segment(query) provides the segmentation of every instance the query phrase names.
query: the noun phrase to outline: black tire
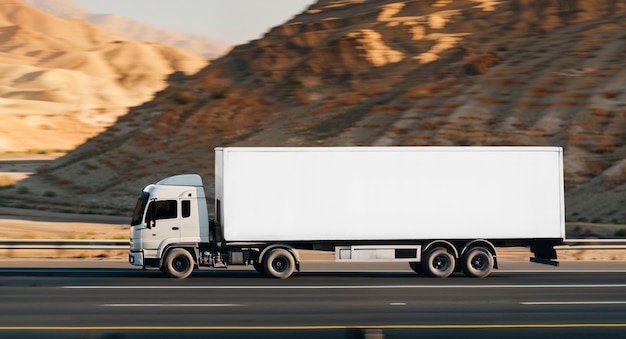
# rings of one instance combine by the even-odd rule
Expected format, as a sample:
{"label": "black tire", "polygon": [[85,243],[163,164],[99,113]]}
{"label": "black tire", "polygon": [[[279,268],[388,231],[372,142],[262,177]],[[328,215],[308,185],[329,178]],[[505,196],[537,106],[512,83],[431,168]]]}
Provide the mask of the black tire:
{"label": "black tire", "polygon": [[470,277],[474,277],[481,278],[488,276],[494,268],[494,261],[493,256],[490,251],[483,247],[475,247],[466,252],[463,256],[461,264],[464,274]]}
{"label": "black tire", "polygon": [[259,262],[254,262],[253,265],[254,269],[259,273],[264,276],[267,276],[267,274],[266,272],[263,264]]}
{"label": "black tire", "polygon": [[424,268],[421,262],[409,262],[409,265],[412,270],[419,275],[424,275],[425,273]]}
{"label": "black tire", "polygon": [[162,271],[170,277],[180,279],[184,279],[188,277],[192,272],[194,268],[194,261],[192,256],[186,249],[176,248],[169,251],[168,252],[162,265]]}
{"label": "black tire", "polygon": [[270,251],[268,255],[264,258],[263,263],[264,270],[268,277],[280,279],[286,279],[290,277],[293,273],[295,269],[295,260],[292,254],[288,251],[281,248],[277,248]]}
{"label": "black tire", "polygon": [[445,278],[449,276],[454,272],[455,268],[455,257],[444,248],[440,247],[437,247],[427,252],[423,259],[423,269],[430,277]]}

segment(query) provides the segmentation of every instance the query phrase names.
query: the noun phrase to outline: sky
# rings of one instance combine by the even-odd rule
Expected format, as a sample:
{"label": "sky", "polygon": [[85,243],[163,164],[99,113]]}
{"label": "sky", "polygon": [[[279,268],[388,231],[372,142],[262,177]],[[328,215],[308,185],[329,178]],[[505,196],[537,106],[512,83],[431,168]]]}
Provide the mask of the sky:
{"label": "sky", "polygon": [[161,28],[173,31],[198,34],[215,38],[231,44],[241,44],[253,39],[258,39],[271,28],[287,21],[316,1],[314,0],[72,0],[76,3],[98,14],[119,14]]}

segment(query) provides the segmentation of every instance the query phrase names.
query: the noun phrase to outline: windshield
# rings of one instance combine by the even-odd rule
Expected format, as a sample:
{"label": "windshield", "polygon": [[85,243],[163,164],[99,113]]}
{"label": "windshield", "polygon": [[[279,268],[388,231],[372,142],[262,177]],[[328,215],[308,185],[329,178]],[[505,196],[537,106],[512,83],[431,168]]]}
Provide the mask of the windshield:
{"label": "windshield", "polygon": [[150,195],[146,192],[142,192],[139,197],[136,204],[133,214],[131,224],[131,226],[141,224],[143,217],[145,209],[149,196]]}

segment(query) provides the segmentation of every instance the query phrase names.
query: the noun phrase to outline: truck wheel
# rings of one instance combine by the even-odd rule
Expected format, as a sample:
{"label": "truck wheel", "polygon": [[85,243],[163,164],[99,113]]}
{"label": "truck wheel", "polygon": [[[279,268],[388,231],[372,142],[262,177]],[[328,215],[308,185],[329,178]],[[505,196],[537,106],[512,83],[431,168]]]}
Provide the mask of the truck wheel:
{"label": "truck wheel", "polygon": [[452,274],[455,268],[455,260],[454,256],[447,251],[447,249],[441,247],[437,247],[429,251],[425,256],[423,263],[423,267],[425,272],[432,277],[445,278]]}
{"label": "truck wheel", "polygon": [[486,248],[482,247],[471,248],[466,254],[463,255],[462,263],[462,270],[467,276],[481,278],[488,276],[491,272],[494,266],[494,260],[492,255]]}
{"label": "truck wheel", "polygon": [[424,275],[425,272],[421,262],[409,262],[409,265],[412,270],[419,275]]}
{"label": "truck wheel", "polygon": [[194,261],[192,256],[186,249],[176,248],[169,251],[168,252],[162,265],[162,271],[169,276],[174,278],[183,279],[189,276],[192,272],[194,268]]}
{"label": "truck wheel", "polygon": [[271,250],[267,256],[263,261],[264,270],[266,274],[270,277],[281,279],[286,279],[291,276],[295,269],[295,262],[294,258],[289,251],[281,248],[277,248],[272,250]]}
{"label": "truck wheel", "polygon": [[254,262],[253,265],[254,269],[259,273],[264,276],[267,276],[267,274],[266,272],[263,264],[259,262]]}

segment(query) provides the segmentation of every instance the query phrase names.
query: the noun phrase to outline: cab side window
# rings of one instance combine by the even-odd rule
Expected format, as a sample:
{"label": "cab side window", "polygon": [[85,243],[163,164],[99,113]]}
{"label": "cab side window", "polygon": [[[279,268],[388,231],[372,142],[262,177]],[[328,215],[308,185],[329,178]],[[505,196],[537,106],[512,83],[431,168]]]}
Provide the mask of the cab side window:
{"label": "cab side window", "polygon": [[156,220],[177,218],[177,200],[165,200],[163,201],[156,201]]}
{"label": "cab side window", "polygon": [[191,205],[190,200],[183,200],[181,204],[182,216],[184,218],[190,217],[191,213]]}

